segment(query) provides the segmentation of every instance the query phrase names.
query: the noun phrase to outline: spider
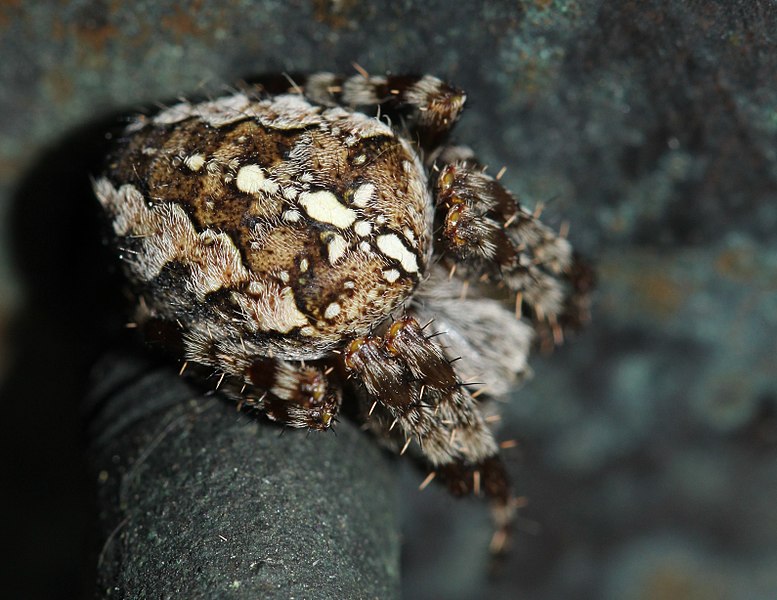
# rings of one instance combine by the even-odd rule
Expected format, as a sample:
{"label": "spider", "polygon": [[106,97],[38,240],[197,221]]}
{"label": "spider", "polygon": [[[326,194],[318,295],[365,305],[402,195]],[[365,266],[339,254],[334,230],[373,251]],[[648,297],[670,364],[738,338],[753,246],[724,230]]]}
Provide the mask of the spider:
{"label": "spider", "polygon": [[116,248],[138,300],[137,320],[150,335],[162,333],[184,364],[217,375],[221,388],[274,421],[293,427],[326,430],[334,425],[344,396],[354,403],[350,409],[386,444],[403,455],[408,450],[456,494],[483,493],[492,499],[499,532],[507,529],[513,509],[509,485],[490,423],[498,418],[485,400],[505,395],[529,371],[526,358],[535,337],[560,343],[565,329],[586,319],[591,274],[565,238],[539,221],[539,213],[527,211],[477,160],[470,149],[446,142],[465,105],[465,92],[432,76],[371,76],[362,72],[348,78],[324,72],[292,80],[277,76],[261,78],[222,97],[200,103],[183,101],[151,116],[134,117],[93,188],[112,225]]}

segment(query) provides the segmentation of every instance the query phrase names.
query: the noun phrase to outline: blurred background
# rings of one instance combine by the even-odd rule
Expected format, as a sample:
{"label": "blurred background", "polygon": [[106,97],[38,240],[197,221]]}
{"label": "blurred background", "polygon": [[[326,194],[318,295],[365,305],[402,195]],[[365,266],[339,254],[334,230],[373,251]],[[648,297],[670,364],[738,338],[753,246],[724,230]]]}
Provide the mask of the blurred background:
{"label": "blurred background", "polygon": [[234,0],[218,3],[72,1],[0,2],[0,384],[4,539],[14,558],[3,567],[28,598],[70,598],[84,590],[82,560],[93,509],[79,428],[78,403],[88,367],[104,346],[102,334],[123,322],[115,310],[118,285],[101,253],[99,224],[88,183],[106,149],[103,133],[119,114],[183,95],[214,94],[243,77],[273,71],[353,71],[353,62],[373,73],[433,73],[466,89],[469,103],[454,139],[470,145],[493,170],[508,167],[503,180],[529,206],[542,200],[549,223],[570,222],[570,239],[596,266],[599,281],[590,326],[551,354],[533,357],[534,376],[507,404],[499,436],[519,442],[506,456],[517,492],[528,499],[510,555],[495,564],[486,553],[491,528],[483,503],[453,500],[434,486],[417,493],[422,474],[402,468],[402,593],[405,598],[753,599],[777,597],[777,82],[777,5],[761,0],[723,2],[511,0],[454,4],[441,0],[384,3],[347,0]]}

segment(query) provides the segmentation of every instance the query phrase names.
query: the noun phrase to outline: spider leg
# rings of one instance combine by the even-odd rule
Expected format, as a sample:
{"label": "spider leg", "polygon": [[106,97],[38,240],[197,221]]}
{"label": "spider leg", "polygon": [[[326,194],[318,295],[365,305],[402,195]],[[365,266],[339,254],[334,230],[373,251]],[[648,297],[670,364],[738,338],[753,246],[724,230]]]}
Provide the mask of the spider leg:
{"label": "spider leg", "polygon": [[[345,369],[362,384],[370,411],[367,417],[368,426],[402,454],[414,440],[418,443],[417,450],[426,462],[448,486],[453,493],[459,495],[483,492],[494,501],[496,513],[504,516],[509,514],[510,490],[504,467],[498,455],[498,446],[475,400],[460,380],[441,346],[433,338],[426,336],[417,321],[412,316],[405,316],[393,322],[383,336],[371,336],[353,340],[343,355]],[[509,519],[500,517],[497,524],[501,528],[507,527]]]}
{"label": "spider leg", "polygon": [[332,426],[338,412],[341,400],[338,388],[330,384],[326,372],[315,366],[274,359],[258,359],[251,364],[245,377],[255,389],[265,389],[264,398],[258,407],[271,419],[293,427],[323,430]]}
{"label": "spider leg", "polygon": [[270,419],[292,427],[325,430],[333,425],[341,403],[340,389],[328,378],[328,372],[315,364],[264,357],[252,348],[251,342],[226,336],[217,337],[210,333],[216,329],[195,327],[183,335],[183,347],[186,360],[221,373],[219,389],[232,397],[242,406],[259,410]]}
{"label": "spider leg", "polygon": [[393,323],[383,337],[371,336],[352,341],[344,355],[344,364],[347,371],[361,382],[369,397],[378,402],[404,439],[417,439],[426,458],[435,466],[460,460],[475,464],[497,454],[497,445],[474,401],[458,379],[455,372],[438,344],[424,335],[416,320],[411,317],[403,317]]}
{"label": "spider leg", "polygon": [[461,358],[455,365],[457,375],[462,381],[483,383],[481,387],[467,386],[472,395],[504,396],[514,389],[516,383],[530,376],[531,372],[527,361],[535,331],[533,326],[525,319],[513,319],[513,310],[500,300],[477,294],[462,298],[463,282],[457,278],[450,278],[444,266],[436,265],[429,272],[426,278],[419,286],[410,309],[419,322],[430,324],[424,331],[427,335],[444,336],[440,337],[446,357],[451,360]]}
{"label": "spider leg", "polygon": [[497,179],[489,175],[472,159],[445,164],[440,170],[435,186],[437,209],[441,224],[443,249],[455,262],[464,264],[476,278],[494,283],[503,282],[516,294],[516,306],[527,305],[536,321],[549,323],[558,342],[561,325],[576,325],[587,318],[588,294],[593,282],[592,272],[572,248],[568,240],[541,222],[538,214],[527,211]]}
{"label": "spider leg", "polygon": [[380,116],[386,116],[394,122],[403,124],[408,130],[410,138],[416,140],[423,151],[429,153],[440,145],[460,116],[466,99],[463,91],[430,75],[398,75],[372,76],[362,71],[351,76],[346,76],[323,72],[307,76],[295,74],[286,77],[275,75],[251,80],[267,93],[300,93],[313,102],[326,106],[344,106],[358,109],[371,114],[377,109]]}

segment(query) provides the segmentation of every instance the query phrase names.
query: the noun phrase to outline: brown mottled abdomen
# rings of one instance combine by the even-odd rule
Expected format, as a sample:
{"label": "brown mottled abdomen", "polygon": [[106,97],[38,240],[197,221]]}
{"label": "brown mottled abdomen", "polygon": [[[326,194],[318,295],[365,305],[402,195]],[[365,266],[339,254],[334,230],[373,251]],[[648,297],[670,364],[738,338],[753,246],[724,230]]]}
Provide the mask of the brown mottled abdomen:
{"label": "brown mottled abdomen", "polygon": [[[346,335],[362,335],[410,296],[427,267],[433,209],[425,176],[414,151],[387,126],[372,118],[338,109],[321,109],[291,95],[260,101],[237,95],[202,105],[178,105],[149,120],[132,125],[126,143],[109,166],[106,180],[97,181],[98,198],[113,216],[115,232],[128,249],[127,267],[155,315],[218,329],[285,358],[314,358],[343,343]],[[177,278],[160,281],[171,271]]]}

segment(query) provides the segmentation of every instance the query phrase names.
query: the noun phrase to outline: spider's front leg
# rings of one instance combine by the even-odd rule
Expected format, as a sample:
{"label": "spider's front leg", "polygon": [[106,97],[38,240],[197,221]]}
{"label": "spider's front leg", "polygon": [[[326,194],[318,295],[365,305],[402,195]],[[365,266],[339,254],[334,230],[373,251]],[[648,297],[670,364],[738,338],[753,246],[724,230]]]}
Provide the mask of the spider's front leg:
{"label": "spider's front leg", "polygon": [[493,283],[504,282],[516,295],[516,309],[519,314],[522,305],[527,305],[534,320],[550,324],[557,342],[561,339],[561,325],[576,326],[587,318],[588,296],[592,282],[591,270],[574,251],[563,233],[558,234],[540,221],[538,211],[532,213],[523,208],[511,193],[472,159],[447,163],[440,169],[435,186],[436,201],[444,251],[458,263],[462,263],[474,278]]}
{"label": "spider's front leg", "polygon": [[274,359],[260,359],[253,362],[244,379],[249,381],[255,391],[264,390],[258,398],[256,407],[265,413],[270,419],[292,427],[319,430],[326,430],[335,423],[341,401],[339,389],[330,383],[327,371],[314,366]]}
{"label": "spider's front leg", "polygon": [[474,465],[497,453],[497,446],[482,416],[438,344],[424,334],[416,320],[408,316],[395,321],[382,336],[369,336],[353,340],[344,354],[345,369],[362,384],[372,402],[371,411],[391,418],[391,432],[395,429],[407,446],[416,439],[425,457],[435,466],[462,460]]}
{"label": "spider's front leg", "polygon": [[457,495],[483,492],[494,501],[496,519],[499,531],[503,534],[509,526],[512,513],[510,491],[504,467],[498,455],[498,446],[475,400],[460,380],[440,345],[431,336],[427,336],[414,318],[406,316],[393,322],[382,336],[374,335],[353,340],[343,355],[345,369],[363,385],[369,405],[367,425],[403,454],[415,440],[422,456],[431,466],[434,472]]}

